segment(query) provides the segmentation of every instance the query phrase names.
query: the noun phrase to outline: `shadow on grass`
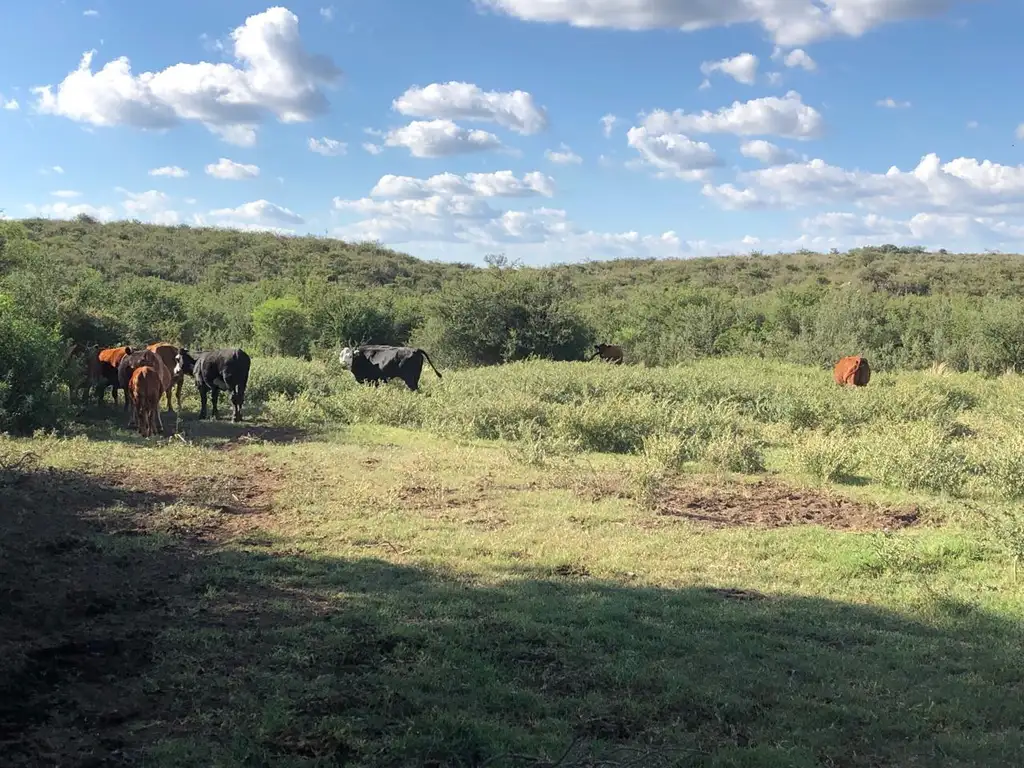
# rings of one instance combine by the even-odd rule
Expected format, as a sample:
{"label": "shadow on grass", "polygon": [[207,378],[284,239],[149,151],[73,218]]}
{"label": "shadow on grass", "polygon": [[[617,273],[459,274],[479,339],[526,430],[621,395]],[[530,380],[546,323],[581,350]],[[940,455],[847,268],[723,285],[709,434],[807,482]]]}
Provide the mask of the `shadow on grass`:
{"label": "shadow on grass", "polygon": [[590,579],[585,568],[516,571],[500,582],[369,558],[347,560],[306,556],[259,530],[246,531],[245,544],[147,532],[146,520],[174,499],[159,493],[126,493],[95,477],[61,472],[18,474],[0,487],[0,751],[9,765],[421,766],[628,765],[745,766],[1016,765],[1024,742],[1020,627],[981,611],[916,618],[826,600],[763,595],[735,590],[636,588]]}

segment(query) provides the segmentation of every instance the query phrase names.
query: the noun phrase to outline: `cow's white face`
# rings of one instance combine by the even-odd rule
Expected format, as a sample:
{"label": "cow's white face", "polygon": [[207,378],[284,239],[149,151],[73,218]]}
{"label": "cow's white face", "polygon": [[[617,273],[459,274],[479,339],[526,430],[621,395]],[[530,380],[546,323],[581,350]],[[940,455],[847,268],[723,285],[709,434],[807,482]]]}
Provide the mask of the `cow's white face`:
{"label": "cow's white face", "polygon": [[351,370],[353,358],[353,350],[349,347],[343,347],[339,356],[339,363],[345,368]]}

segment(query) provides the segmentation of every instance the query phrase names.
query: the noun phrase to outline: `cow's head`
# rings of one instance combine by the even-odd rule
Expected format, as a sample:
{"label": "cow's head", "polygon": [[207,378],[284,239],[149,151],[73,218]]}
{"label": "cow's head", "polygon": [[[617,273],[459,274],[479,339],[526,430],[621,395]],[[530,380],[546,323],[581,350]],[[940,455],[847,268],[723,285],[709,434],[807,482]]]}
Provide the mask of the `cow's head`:
{"label": "cow's head", "polygon": [[188,375],[192,374],[195,366],[195,358],[191,355],[186,347],[181,347],[175,358],[175,364],[173,372],[173,376],[178,376],[183,374]]}
{"label": "cow's head", "polygon": [[340,364],[346,369],[351,370],[354,355],[353,348],[345,346],[340,352],[339,359]]}

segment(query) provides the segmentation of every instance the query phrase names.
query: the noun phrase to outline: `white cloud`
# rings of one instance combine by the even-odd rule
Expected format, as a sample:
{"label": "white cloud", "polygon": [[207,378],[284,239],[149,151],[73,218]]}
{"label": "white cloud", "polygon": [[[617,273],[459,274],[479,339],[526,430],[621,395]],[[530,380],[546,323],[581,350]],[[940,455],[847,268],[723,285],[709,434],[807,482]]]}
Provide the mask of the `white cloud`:
{"label": "white cloud", "polygon": [[809,233],[830,235],[842,238],[853,238],[860,243],[915,243],[933,247],[945,246],[953,242],[968,244],[990,243],[994,240],[1011,242],[1024,240],[1024,226],[1010,223],[995,218],[963,214],[919,213],[906,219],[895,219],[875,214],[858,214],[847,212],[829,212],[803,219],[801,227]]}
{"label": "white cloud", "polygon": [[188,171],[177,166],[165,166],[152,169],[148,173],[148,175],[156,177],[185,178],[189,175]]}
{"label": "white cloud", "polygon": [[780,85],[782,81],[783,77],[781,72],[774,71],[766,73],[766,77],[770,85]]}
{"label": "white cloud", "polygon": [[603,134],[606,138],[610,137],[614,126],[618,119],[616,115],[609,113],[601,117],[600,120],[602,127]]}
{"label": "white cloud", "polygon": [[329,22],[334,19],[335,9],[332,5],[327,7],[321,7],[319,10],[320,15],[325,21]]}
{"label": "white cloud", "polygon": [[125,195],[126,199],[121,203],[128,217],[155,224],[171,226],[178,224],[180,220],[179,213],[170,208],[170,199],[168,195],[157,190],[151,190],[141,193],[134,193],[118,187],[118,191]]}
{"label": "white cloud", "polygon": [[436,119],[429,121],[414,121],[405,126],[388,132],[384,143],[389,147],[406,147],[412,156],[423,158],[433,158],[502,148],[500,140],[493,134],[482,130],[462,128],[450,120],[444,119]]}
{"label": "white cloud", "polygon": [[221,157],[217,163],[209,164],[205,167],[205,172],[212,177],[224,180],[242,180],[254,178],[260,174],[260,170],[258,166],[250,164],[243,164],[237,163],[227,158]]}
{"label": "white cloud", "polygon": [[673,29],[689,32],[744,23],[758,23],[779,45],[796,46],[838,35],[857,37],[879,26],[907,19],[933,16],[948,10],[953,0],[830,0],[825,4],[812,0],[719,0],[715,2],[685,2],[681,0],[474,0],[476,4],[531,22],[564,23],[585,28],[609,28],[630,30]]}
{"label": "white cloud", "polygon": [[1024,140],[1024,123],[1021,123],[1017,128],[1015,133],[1015,137],[1019,140]]}
{"label": "white cloud", "polygon": [[443,84],[436,83],[423,87],[413,86],[392,102],[392,108],[406,116],[451,120],[464,120],[492,122],[521,134],[534,134],[546,129],[548,120],[545,108],[538,107],[531,93],[519,90],[510,92],[484,91],[475,84],[454,81]]}
{"label": "white cloud", "polygon": [[0,97],[0,104],[2,104],[3,109],[9,111],[16,111],[20,109],[20,103],[16,99],[12,98],[8,100],[4,100]]}
{"label": "white cloud", "polygon": [[48,175],[51,173],[57,174],[59,175],[64,174],[64,170],[60,165],[55,165],[48,168],[39,169],[42,175]]}
{"label": "white cloud", "polygon": [[545,157],[551,162],[557,164],[578,164],[582,163],[582,158],[572,151],[570,147],[564,143],[561,143],[559,151],[554,151],[549,149],[545,151]]}
{"label": "white cloud", "polygon": [[380,178],[369,196],[397,199],[425,199],[436,195],[449,196],[506,197],[553,196],[555,187],[554,179],[540,172],[529,172],[519,179],[509,170],[486,173],[469,173],[463,176],[446,172],[426,179],[388,174]]}
{"label": "white cloud", "polygon": [[65,199],[68,199],[80,197],[82,193],[78,191],[72,190],[58,190],[51,192],[52,196]]}
{"label": "white cloud", "polygon": [[701,73],[708,77],[715,72],[720,72],[743,84],[751,85],[755,84],[759,63],[758,57],[750,53],[745,52],[731,58],[726,58],[716,61],[706,61],[701,64],[700,69]]}
{"label": "white cloud", "polygon": [[771,142],[759,139],[745,142],[740,145],[740,152],[744,156],[758,160],[767,166],[775,166],[795,162],[799,159],[798,155],[793,151],[779,147]]}
{"label": "white cloud", "polygon": [[99,11],[91,9],[83,11],[83,16],[90,17],[95,17],[99,15]]}
{"label": "white cloud", "polygon": [[160,71],[133,75],[128,58],[123,56],[92,72],[93,51],[85,52],[78,67],[55,88],[47,86],[32,89],[38,97],[37,109],[42,113],[57,115],[95,126],[130,126],[145,129],[167,129],[183,121],[198,121],[226,141],[247,146],[254,144],[257,127],[269,113],[286,123],[306,121],[326,111],[328,106],[322,87],[335,83],[341,74],[328,57],[307,53],[299,36],[297,16],[285,8],[275,7],[250,17],[231,34],[234,55],[241,68],[228,63],[178,63]]}
{"label": "white cloud", "polygon": [[672,176],[687,180],[702,180],[706,178],[708,169],[721,165],[721,161],[711,146],[705,142],[696,141],[681,133],[655,125],[650,127],[646,125],[631,127],[627,134],[628,145],[640,154],[641,163],[657,168],[660,176]]}
{"label": "white cloud", "polygon": [[821,136],[824,131],[824,119],[816,109],[802,102],[800,94],[794,91],[788,91],[783,98],[773,96],[754,99],[746,102],[734,101],[731,106],[721,108],[715,112],[705,110],[699,114],[677,110],[671,113],[661,110],[656,110],[645,117],[643,125],[650,133],[729,133],[742,136],[751,135],[773,135],[804,140]]}
{"label": "white cloud", "polygon": [[87,204],[71,204],[63,201],[39,206],[28,204],[24,207],[31,216],[59,219],[73,219],[80,215],[86,215],[101,221],[110,221],[116,216],[116,211],[108,206],[97,207]]}
{"label": "white cloud", "polygon": [[1024,214],[1024,166],[1008,166],[961,156],[943,164],[935,153],[924,156],[912,171],[905,172],[894,166],[884,173],[874,173],[831,166],[820,159],[740,173],[738,179],[742,184],[705,185],[703,193],[726,209],[793,208],[833,203],[850,204],[872,211],[914,211],[985,215]]}
{"label": "white cloud", "polygon": [[335,156],[347,154],[347,143],[326,137],[319,139],[309,137],[307,146],[311,151],[326,156]]}
{"label": "white cloud", "polygon": [[712,86],[710,79],[704,78],[701,83],[698,87],[698,90],[706,90],[711,88]]}
{"label": "white cloud", "polygon": [[381,146],[370,142],[366,142],[362,144],[362,148],[368,153],[372,155],[377,155],[381,154],[384,150]]}
{"label": "white cloud", "polygon": [[243,204],[235,208],[226,208],[211,210],[206,216],[196,215],[195,220],[201,226],[208,225],[245,230],[260,231],[293,232],[295,228],[305,223],[303,217],[288,209],[265,200],[261,199]]}
{"label": "white cloud", "polygon": [[802,68],[807,71],[815,71],[817,68],[817,64],[811,56],[802,49],[797,48],[785,55],[783,62],[787,68]]}
{"label": "white cloud", "polygon": [[892,109],[909,108],[912,104],[908,101],[899,102],[890,97],[889,98],[883,99],[876,102],[876,106]]}
{"label": "white cloud", "polygon": [[[979,122],[975,120],[971,120],[967,122],[966,127],[969,129],[975,129],[979,127]],[[1018,131],[1021,132],[1021,127],[1018,127]],[[1021,125],[1024,126],[1024,124]]]}

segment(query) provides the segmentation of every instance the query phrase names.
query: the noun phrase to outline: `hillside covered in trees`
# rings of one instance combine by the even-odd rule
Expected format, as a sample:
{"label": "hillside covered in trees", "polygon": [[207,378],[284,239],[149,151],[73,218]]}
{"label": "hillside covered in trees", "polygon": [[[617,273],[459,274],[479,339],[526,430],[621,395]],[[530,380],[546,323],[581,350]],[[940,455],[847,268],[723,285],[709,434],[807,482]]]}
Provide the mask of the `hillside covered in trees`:
{"label": "hillside covered in trees", "polygon": [[888,246],[829,253],[758,254],[678,260],[622,259],[532,268],[511,264],[498,253],[484,266],[421,260],[375,244],[184,226],[168,227],[124,221],[104,224],[83,217],[73,220],[0,220],[0,373],[18,372],[0,387],[0,401],[34,392],[35,382],[60,378],[36,353],[50,343],[55,350],[71,341],[109,345],[165,340],[196,347],[242,345],[256,354],[332,357],[344,343],[408,343],[424,346],[442,366],[489,365],[535,356],[557,360],[583,360],[597,340],[624,345],[628,362],[661,366],[711,356],[744,355],[826,367],[845,354],[867,354],[875,370],[924,368],[940,362],[950,368],[995,374],[1024,367],[1024,258],[1007,254],[954,254]]}

